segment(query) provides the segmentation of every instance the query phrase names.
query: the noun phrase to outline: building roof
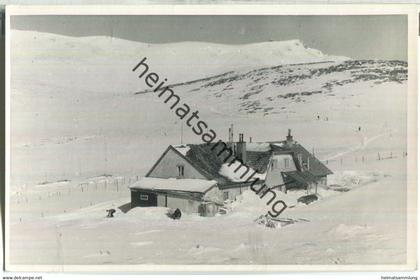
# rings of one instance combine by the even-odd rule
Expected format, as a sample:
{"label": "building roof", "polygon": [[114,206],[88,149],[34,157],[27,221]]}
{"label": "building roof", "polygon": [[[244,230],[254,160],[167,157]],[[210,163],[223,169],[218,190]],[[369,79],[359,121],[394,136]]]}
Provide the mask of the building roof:
{"label": "building roof", "polygon": [[[184,155],[185,158],[199,171],[209,179],[215,180],[221,185],[229,184],[230,182],[229,178],[225,177],[219,173],[219,171],[224,162],[222,157],[217,156],[217,152],[211,149],[212,145],[202,144],[189,144],[187,145],[183,145],[189,147],[188,151]],[[175,150],[179,151],[180,147],[176,145]],[[182,149],[186,149],[182,147]]]}
{"label": "building roof", "polygon": [[317,180],[317,178],[308,171],[298,172],[300,171],[290,171],[288,172],[282,172],[285,177],[286,181],[286,182],[295,181],[304,185],[306,185],[309,183],[316,182]]}
{"label": "building roof", "polygon": [[[289,144],[285,141],[278,141],[274,142],[248,143],[246,145],[247,154],[245,164],[252,169],[243,179],[244,183],[255,169],[258,173],[253,178],[260,178],[262,181],[267,170],[268,164],[272,155],[285,153],[293,155],[292,156],[299,173],[306,171],[313,176],[326,176],[332,174],[332,171],[329,169],[306,149],[296,142]],[[238,179],[231,176],[228,176],[226,172],[222,172],[224,165],[230,161],[224,162],[225,157],[224,153],[219,156],[217,154],[220,149],[211,149],[213,145],[203,144],[186,144],[172,147],[176,150],[190,162],[193,166],[210,180],[216,180],[219,186],[224,186],[238,184]],[[309,168],[305,170],[298,160],[300,156],[303,162],[309,162]],[[310,179],[307,175],[305,178]]]}
{"label": "building roof", "polygon": [[205,193],[210,189],[218,183],[213,180],[191,179],[181,179],[171,178],[167,179],[151,177],[143,177],[138,181],[134,183],[129,186],[130,189],[138,189],[158,191],[175,191],[188,192]]}

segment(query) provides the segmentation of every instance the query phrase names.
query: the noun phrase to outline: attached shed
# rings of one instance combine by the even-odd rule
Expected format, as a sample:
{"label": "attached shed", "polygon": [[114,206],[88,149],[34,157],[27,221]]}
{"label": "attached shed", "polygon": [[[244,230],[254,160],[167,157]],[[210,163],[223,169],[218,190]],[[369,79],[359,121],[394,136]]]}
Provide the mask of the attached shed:
{"label": "attached shed", "polygon": [[223,204],[222,195],[217,186],[217,182],[213,180],[193,179],[183,179],[169,178],[167,179],[151,177],[144,177],[135,183],[129,186],[131,193],[131,207],[158,207],[179,208],[182,212],[189,213],[199,213],[203,207],[203,205],[209,205],[210,202],[215,205]]}
{"label": "attached shed", "polygon": [[320,185],[318,178],[308,171],[299,172],[297,171],[291,171],[289,172],[282,172],[282,175],[284,179],[287,189],[306,189],[308,194],[311,193],[317,193],[318,186]]}

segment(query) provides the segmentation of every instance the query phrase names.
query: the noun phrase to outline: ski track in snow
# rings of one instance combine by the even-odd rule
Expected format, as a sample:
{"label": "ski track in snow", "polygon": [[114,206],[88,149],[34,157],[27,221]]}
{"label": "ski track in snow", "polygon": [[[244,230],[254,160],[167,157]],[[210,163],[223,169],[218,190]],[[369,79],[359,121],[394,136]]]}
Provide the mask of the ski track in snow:
{"label": "ski track in snow", "polygon": [[138,247],[150,245],[154,244],[153,243],[152,241],[143,241],[141,242],[135,242],[129,243],[132,245]]}
{"label": "ski track in snow", "polygon": [[150,234],[154,233],[161,232],[161,230],[151,230],[147,231],[139,232],[135,233],[135,235],[143,235]]}

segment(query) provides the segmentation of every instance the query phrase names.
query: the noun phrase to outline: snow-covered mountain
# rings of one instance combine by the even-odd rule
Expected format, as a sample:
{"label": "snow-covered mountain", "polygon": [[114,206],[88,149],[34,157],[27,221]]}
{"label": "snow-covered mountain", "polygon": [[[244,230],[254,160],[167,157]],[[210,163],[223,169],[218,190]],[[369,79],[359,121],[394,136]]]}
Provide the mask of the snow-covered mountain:
{"label": "snow-covered mountain", "polygon": [[188,42],[164,44],[148,44],[107,37],[71,37],[54,34],[14,30],[12,37],[12,55],[13,59],[12,80],[13,94],[55,96],[63,94],[63,98],[68,98],[68,92],[72,91],[72,96],[81,99],[93,99],[135,93],[146,93],[149,89],[144,83],[134,78],[131,70],[144,56],[149,67],[149,72],[156,72],[162,79],[167,78],[169,83],[181,95],[187,96],[195,102],[204,97],[212,104],[218,104],[218,109],[230,113],[278,113],[284,111],[290,102],[309,102],[313,96],[325,95],[334,96],[334,88],[361,82],[370,82],[377,84],[388,82],[401,83],[407,79],[407,63],[399,61],[384,61],[354,60],[344,57],[324,55],[321,51],[309,48],[298,40],[278,42],[267,42],[236,46],[197,42]]}
{"label": "snow-covered mountain", "polygon": [[147,57],[147,62],[151,70],[168,79],[169,82],[179,82],[208,77],[234,70],[243,69],[250,69],[274,66],[285,64],[345,60],[349,58],[323,54],[321,51],[306,47],[300,40],[266,42],[241,45],[228,45],[203,42],[185,42],[161,44],[149,44],[102,36],[82,37],[72,37],[39,32],[14,30],[12,37],[12,54],[14,58],[14,64],[29,67],[28,63],[32,63],[38,67],[42,65],[59,66],[64,67],[77,66],[79,71],[92,78],[97,75],[111,76],[115,74],[119,77],[112,82],[119,85],[118,89],[121,90],[125,80],[118,75],[125,74],[144,57]]}
{"label": "snow-covered mountain", "polygon": [[[336,88],[351,86],[362,83],[373,85],[377,85],[385,83],[394,83],[401,84],[407,80],[407,63],[402,61],[347,60],[343,61],[312,62],[295,64],[285,64],[272,67],[257,69],[250,71],[232,71],[208,78],[170,85],[172,89],[190,99],[205,99],[211,104],[218,104],[218,109],[224,109],[223,104],[229,107],[231,112],[246,113],[261,113],[265,114],[280,113],[286,109],[289,102],[311,102],[314,96],[336,96]],[[136,94],[148,94],[151,90],[136,92]]]}

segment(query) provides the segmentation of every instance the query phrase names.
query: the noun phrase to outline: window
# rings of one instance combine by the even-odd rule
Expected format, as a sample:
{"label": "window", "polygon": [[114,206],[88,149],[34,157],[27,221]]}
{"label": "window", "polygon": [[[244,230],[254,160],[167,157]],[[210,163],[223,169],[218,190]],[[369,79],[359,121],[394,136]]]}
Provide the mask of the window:
{"label": "window", "polygon": [[284,164],[285,168],[288,168],[289,166],[289,159],[287,158],[284,159]]}
{"label": "window", "polygon": [[148,199],[148,195],[142,194],[140,194],[140,200],[142,200],[147,201]]}
{"label": "window", "polygon": [[278,167],[277,163],[278,163],[277,159],[272,159],[271,164],[271,170],[277,169]]}
{"label": "window", "polygon": [[177,166],[178,170],[178,175],[179,177],[183,177],[184,175],[184,166],[183,165],[179,165]]}

